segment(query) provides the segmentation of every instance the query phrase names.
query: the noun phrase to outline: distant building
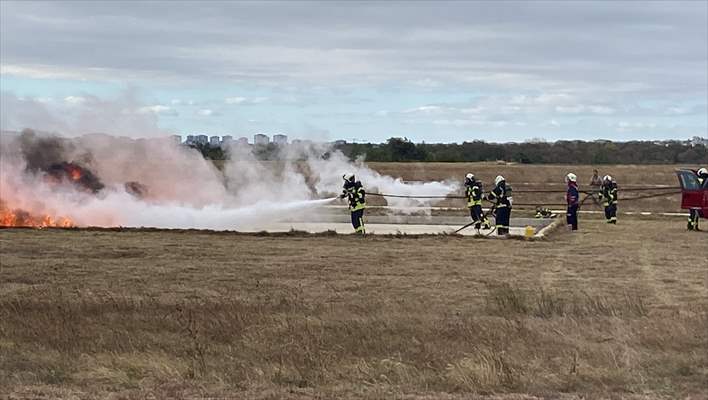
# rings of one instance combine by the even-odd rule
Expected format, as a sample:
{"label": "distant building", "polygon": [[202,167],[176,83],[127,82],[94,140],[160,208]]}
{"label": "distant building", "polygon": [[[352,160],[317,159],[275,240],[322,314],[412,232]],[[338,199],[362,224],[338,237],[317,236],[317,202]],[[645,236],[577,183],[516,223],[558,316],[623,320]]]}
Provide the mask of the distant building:
{"label": "distant building", "polygon": [[220,145],[222,149],[224,149],[228,147],[234,143],[233,136],[229,135],[224,135],[222,138],[221,144]]}
{"label": "distant building", "polygon": [[194,135],[187,135],[187,138],[185,142],[186,145],[192,145],[196,144],[196,140]]}
{"label": "distant building", "polygon": [[209,141],[209,139],[207,135],[197,135],[195,139],[196,144],[203,145],[208,145]]}
{"label": "distant building", "polygon": [[263,134],[255,134],[254,137],[254,144],[257,145],[265,145],[269,144],[269,138],[267,135]]}
{"label": "distant building", "polygon": [[209,144],[210,146],[215,148],[220,146],[220,137],[218,136],[211,136],[209,142]]}
{"label": "distant building", "polygon": [[180,144],[182,143],[182,139],[181,135],[172,135],[171,138],[174,142],[176,144]]}
{"label": "distant building", "polygon": [[249,144],[248,140],[249,139],[245,137],[241,137],[235,142],[239,145],[241,145],[245,146]]}
{"label": "distant building", "polygon": [[346,140],[335,140],[333,144],[336,146],[346,145],[347,144]]}
{"label": "distant building", "polygon": [[302,140],[298,139],[293,139],[291,143],[294,145],[298,145],[302,144]]}
{"label": "distant building", "polygon": [[273,143],[277,145],[286,145],[288,141],[288,139],[287,135],[279,134],[275,134],[273,137]]}

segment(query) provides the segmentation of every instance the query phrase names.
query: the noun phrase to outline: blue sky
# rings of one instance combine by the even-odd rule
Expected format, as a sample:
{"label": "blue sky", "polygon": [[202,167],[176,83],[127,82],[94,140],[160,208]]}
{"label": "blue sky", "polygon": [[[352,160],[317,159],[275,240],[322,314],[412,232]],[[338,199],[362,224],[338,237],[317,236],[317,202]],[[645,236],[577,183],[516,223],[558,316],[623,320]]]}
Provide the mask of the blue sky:
{"label": "blue sky", "polygon": [[68,2],[1,2],[0,7],[0,125],[4,131],[28,127],[71,135],[100,132],[137,137],[197,133],[251,136],[256,132],[285,133],[292,138],[341,139],[378,142],[392,136],[405,136],[415,141],[454,142],[477,139],[501,142],[535,139],[666,139],[708,135],[708,2],[674,2],[248,2]]}

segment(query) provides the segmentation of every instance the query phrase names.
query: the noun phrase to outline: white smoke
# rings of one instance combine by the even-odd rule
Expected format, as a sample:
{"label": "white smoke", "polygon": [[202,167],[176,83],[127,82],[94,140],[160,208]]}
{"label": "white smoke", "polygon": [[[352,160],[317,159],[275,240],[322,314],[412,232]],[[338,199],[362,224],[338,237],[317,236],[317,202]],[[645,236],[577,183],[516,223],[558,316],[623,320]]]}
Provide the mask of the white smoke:
{"label": "white smoke", "polygon": [[[63,161],[79,163],[95,174],[106,187],[96,193],[79,190],[69,182],[59,184],[47,180],[43,172],[29,169],[18,138],[0,142],[0,208],[19,209],[35,214],[70,218],[77,226],[106,226],[257,230],[296,214],[317,218],[323,204],[346,204],[333,198],[342,191],[343,173],[354,173],[369,192],[419,196],[442,196],[457,190],[457,184],[441,182],[406,183],[399,179],[382,175],[367,167],[363,161],[352,162],[339,152],[318,145],[290,146],[281,150],[272,161],[260,161],[249,147],[234,146],[227,150],[229,157],[221,171],[194,149],[179,145],[168,139],[135,139],[96,134],[70,139],[61,150]],[[403,199],[389,198],[387,204],[397,206],[430,206],[436,199]],[[147,190],[140,196],[128,193],[126,182],[137,182]]]}

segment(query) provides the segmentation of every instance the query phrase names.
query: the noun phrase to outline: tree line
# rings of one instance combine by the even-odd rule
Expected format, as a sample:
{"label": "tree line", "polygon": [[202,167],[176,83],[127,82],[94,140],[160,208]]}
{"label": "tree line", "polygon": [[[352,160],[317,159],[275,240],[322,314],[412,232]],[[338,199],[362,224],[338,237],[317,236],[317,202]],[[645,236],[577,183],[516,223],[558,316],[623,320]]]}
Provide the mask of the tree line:
{"label": "tree line", "polygon": [[[708,148],[704,145],[673,141],[658,142],[642,141],[617,142],[603,141],[586,142],[582,141],[531,142],[517,143],[491,143],[477,140],[469,142],[446,144],[415,143],[405,138],[391,138],[382,144],[363,143],[348,143],[335,145],[334,149],[339,150],[352,159],[363,156],[367,161],[378,162],[466,162],[495,161],[499,160],[529,164],[665,164],[708,164]],[[257,158],[264,160],[273,160],[278,158],[279,148],[273,144],[265,146],[256,146],[253,150]],[[229,155],[220,148],[212,148],[208,146],[192,145],[208,159],[223,160]]]}
{"label": "tree line", "polygon": [[352,159],[363,155],[367,161],[398,162],[416,161],[437,162],[471,162],[500,160],[530,164],[660,164],[665,163],[708,164],[708,147],[700,144],[693,145],[677,141],[669,141],[656,143],[648,141],[615,142],[603,141],[586,142],[582,141],[535,142],[513,143],[490,143],[482,141],[473,141],[460,144],[438,144],[414,143],[404,138],[390,138],[385,144],[375,144],[347,143],[336,147]]}

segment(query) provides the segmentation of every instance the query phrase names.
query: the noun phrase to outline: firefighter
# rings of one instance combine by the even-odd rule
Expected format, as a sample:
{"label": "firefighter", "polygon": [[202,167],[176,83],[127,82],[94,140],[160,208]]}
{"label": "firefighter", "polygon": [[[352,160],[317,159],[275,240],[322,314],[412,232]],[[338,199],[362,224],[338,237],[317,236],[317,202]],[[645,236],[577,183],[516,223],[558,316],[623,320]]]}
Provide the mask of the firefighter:
{"label": "firefighter", "polygon": [[365,230],[363,218],[364,214],[364,210],[366,206],[365,201],[365,191],[360,181],[355,180],[355,176],[352,174],[344,174],[343,177],[344,180],[343,191],[339,198],[347,198],[349,203],[349,208],[351,215],[351,221],[352,225],[355,230],[355,233],[363,235],[365,234]]}
{"label": "firefighter", "polygon": [[[688,230],[693,230],[698,231],[700,230],[698,225],[699,221],[700,214],[698,209],[690,209],[690,212],[688,222],[688,227],[687,225]],[[703,186],[708,178],[708,169],[704,168],[700,168],[697,172],[698,181],[700,186]]]}
{"label": "firefighter", "polygon": [[475,223],[474,225],[476,230],[480,230],[482,226],[486,229],[490,229],[490,224],[482,209],[483,190],[482,183],[476,180],[474,174],[468,173],[465,178],[464,184],[466,189],[465,195],[467,200],[467,205],[470,210],[471,217]]}
{"label": "firefighter", "polygon": [[568,173],[565,178],[565,182],[567,183],[567,192],[566,196],[567,206],[567,224],[570,230],[574,231],[578,230],[578,220],[579,198],[579,193],[577,183],[577,176],[572,173]]}
{"label": "firefighter", "polygon": [[500,175],[495,178],[495,187],[486,198],[494,203],[494,211],[497,233],[499,235],[505,235],[509,233],[509,226],[512,204],[512,199],[510,193],[510,188],[507,187],[504,177]]}
{"label": "firefighter", "polygon": [[607,224],[617,224],[617,211],[618,189],[615,181],[610,175],[604,175],[602,187],[600,194],[600,198],[603,202],[604,210]]}

